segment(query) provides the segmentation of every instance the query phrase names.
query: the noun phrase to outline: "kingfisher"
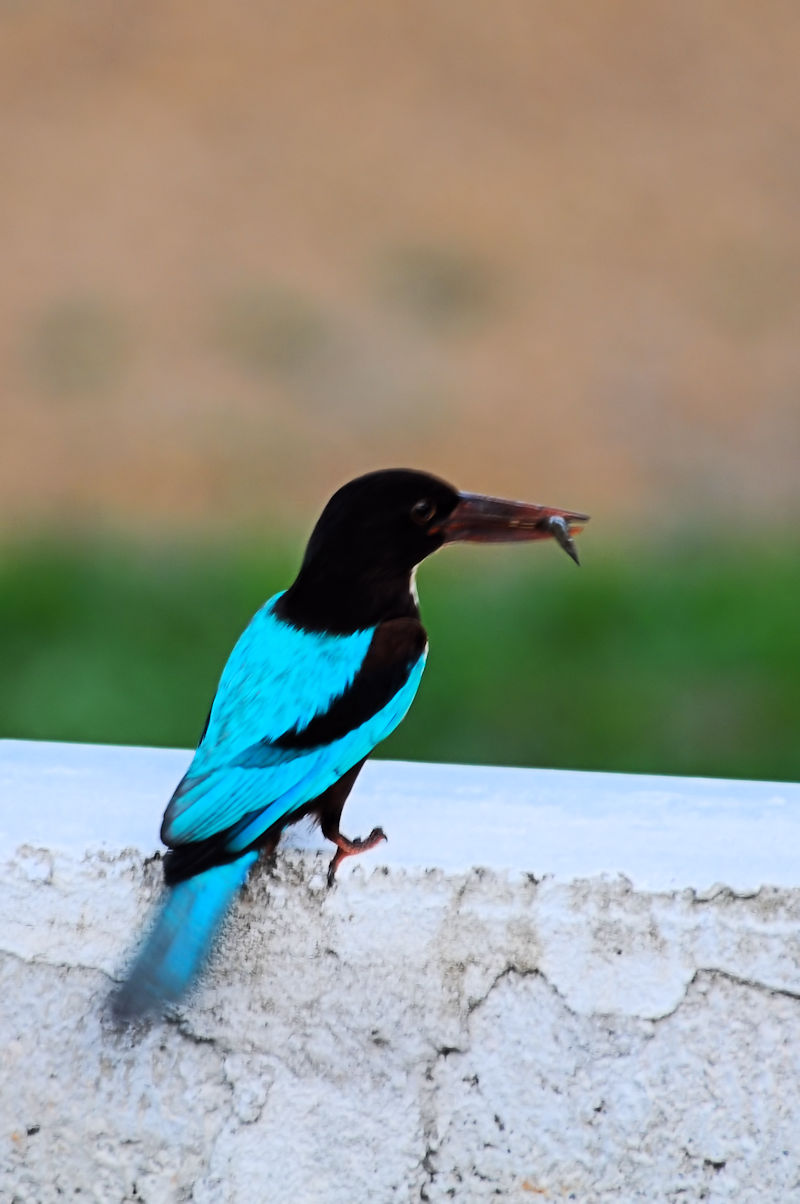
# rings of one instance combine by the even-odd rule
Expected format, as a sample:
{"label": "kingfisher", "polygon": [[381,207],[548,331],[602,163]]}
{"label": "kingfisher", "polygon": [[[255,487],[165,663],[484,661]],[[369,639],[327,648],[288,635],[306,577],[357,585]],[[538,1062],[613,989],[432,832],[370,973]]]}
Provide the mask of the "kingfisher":
{"label": "kingfisher", "polygon": [[468,541],[496,543],[553,539],[578,563],[573,537],[589,519],[583,513],[459,491],[443,480],[418,470],[395,469],[372,472],[343,485],[329,500],[311,534],[296,580],[261,606],[239,639],[223,670],[197,751],[165,810],[161,828],[166,892],[154,925],[111,1002],[116,1021],[130,1024],[177,1004],[199,976],[228,911],[259,855],[274,853],[284,827],[311,816],[336,850],[327,872],[330,886],[343,859],[370,850],[386,838],[379,826],[363,838],[348,838],[339,830],[343,806],[368,755],[401,723],[418,689],[429,645],[420,617],[415,579],[418,564],[446,543]]}

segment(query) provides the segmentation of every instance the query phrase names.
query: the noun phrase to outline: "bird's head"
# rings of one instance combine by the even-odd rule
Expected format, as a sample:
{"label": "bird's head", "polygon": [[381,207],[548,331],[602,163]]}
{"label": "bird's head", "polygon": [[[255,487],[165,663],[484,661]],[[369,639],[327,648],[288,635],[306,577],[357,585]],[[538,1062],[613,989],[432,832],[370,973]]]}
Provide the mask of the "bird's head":
{"label": "bird's head", "polygon": [[416,470],[392,469],[373,472],[352,480],[338,490],[327,503],[311,535],[298,578],[286,602],[299,610],[306,610],[314,595],[318,599],[320,622],[325,604],[331,617],[331,604],[350,606],[362,625],[366,611],[370,611],[370,623],[397,613],[410,599],[410,579],[415,566],[445,543],[464,541],[489,542],[517,542],[554,538],[577,563],[572,537],[589,518],[581,513],[463,492],[437,477]]}
{"label": "bird's head", "polygon": [[458,492],[442,480],[419,471],[395,469],[369,473],[347,483],[334,494],[325,507],[313,531],[306,550],[304,565],[333,556],[348,573],[375,575],[388,572],[408,575],[415,566],[442,545],[445,539],[438,525],[450,516],[460,501]]}

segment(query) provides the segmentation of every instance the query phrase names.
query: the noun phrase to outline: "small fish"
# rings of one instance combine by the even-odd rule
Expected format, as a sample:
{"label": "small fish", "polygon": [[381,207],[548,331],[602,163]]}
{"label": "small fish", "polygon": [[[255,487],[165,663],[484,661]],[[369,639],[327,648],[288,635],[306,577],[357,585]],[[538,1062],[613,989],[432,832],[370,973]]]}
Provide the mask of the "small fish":
{"label": "small fish", "polygon": [[576,564],[580,564],[578,553],[570,529],[568,521],[561,516],[553,515],[545,519],[542,524],[567,554]]}

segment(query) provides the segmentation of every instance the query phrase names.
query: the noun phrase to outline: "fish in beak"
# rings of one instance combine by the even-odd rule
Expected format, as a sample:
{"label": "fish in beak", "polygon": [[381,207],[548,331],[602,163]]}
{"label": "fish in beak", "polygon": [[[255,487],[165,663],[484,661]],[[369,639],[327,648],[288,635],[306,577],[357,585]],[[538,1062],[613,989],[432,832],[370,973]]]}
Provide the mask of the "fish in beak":
{"label": "fish in beak", "polygon": [[438,528],[443,535],[445,543],[465,541],[472,542],[510,542],[533,541],[552,537],[576,563],[580,564],[573,538],[589,520],[589,515],[563,509],[469,493],[462,493],[456,506]]}

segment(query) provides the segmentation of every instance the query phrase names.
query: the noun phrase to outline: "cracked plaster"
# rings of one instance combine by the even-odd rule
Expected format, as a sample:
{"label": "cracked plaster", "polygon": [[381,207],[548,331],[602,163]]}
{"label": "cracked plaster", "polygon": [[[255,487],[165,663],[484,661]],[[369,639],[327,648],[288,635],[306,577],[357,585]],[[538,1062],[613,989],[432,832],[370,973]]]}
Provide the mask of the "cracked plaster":
{"label": "cracked plaster", "polygon": [[[617,872],[547,874],[516,840],[518,864],[485,865],[487,849],[467,849],[471,820],[491,794],[499,828],[520,823],[518,796],[505,814],[503,771],[475,770],[473,796],[462,791],[460,849],[421,865],[387,847],[349,867],[332,892],[324,887],[325,847],[315,834],[293,833],[273,864],[260,865],[245,888],[201,988],[170,1020],[136,1032],[115,1033],[104,1015],[104,1000],[159,889],[160,864],[142,830],[163,805],[178,755],[124,749],[126,773],[102,771],[103,751],[16,746],[0,772],[3,793],[21,782],[16,766],[31,763],[28,807],[54,805],[48,789],[70,804],[65,826],[46,843],[36,814],[14,821],[27,833],[4,832],[0,920],[0,1199],[29,1204],[74,1198],[131,1204],[314,1201],[520,1200],[761,1202],[800,1199],[800,1151],[794,1099],[800,1063],[800,890],[786,882],[723,880],[716,864],[692,886],[674,866],[662,865],[657,889],[642,883],[642,866],[620,854]],[[397,768],[385,764],[354,800],[348,831],[383,818]],[[414,767],[420,781],[430,768],[430,797],[405,791],[404,807],[391,814],[390,836],[435,802],[443,767]],[[97,841],[96,814],[75,815],[75,799],[94,790],[113,812],[103,846]],[[538,799],[531,779],[531,823]]]}

